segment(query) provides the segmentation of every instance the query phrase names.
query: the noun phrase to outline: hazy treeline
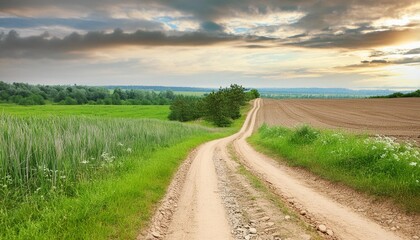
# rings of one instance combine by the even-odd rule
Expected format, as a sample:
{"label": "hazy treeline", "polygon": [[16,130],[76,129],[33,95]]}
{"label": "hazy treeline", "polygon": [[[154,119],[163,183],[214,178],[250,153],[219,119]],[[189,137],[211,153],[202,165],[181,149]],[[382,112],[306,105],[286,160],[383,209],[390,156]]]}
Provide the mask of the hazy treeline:
{"label": "hazy treeline", "polygon": [[31,85],[23,83],[14,83],[10,84],[0,81],[0,102],[11,103],[15,103],[21,105],[42,105],[47,103],[51,103],[67,105],[89,104],[108,105],[165,105],[169,104],[175,99],[175,95],[172,91],[168,90],[157,93],[148,91],[136,90],[123,90],[119,88],[109,91],[108,89],[99,87],[79,86],[60,86],[38,85]]}
{"label": "hazy treeline", "polygon": [[409,93],[394,92],[396,93],[394,93],[389,95],[383,96],[375,96],[371,98],[390,98],[413,97],[420,97],[420,89],[417,90]]}
{"label": "hazy treeline", "polygon": [[260,96],[259,92],[255,88],[245,93],[245,89],[241,86],[234,84],[227,88],[220,88],[217,92],[213,91],[204,97],[182,96],[183,95],[177,96],[170,107],[171,112],[169,116],[170,120],[186,121],[195,120],[200,118],[204,118],[218,126],[222,127],[230,125],[234,119],[241,117],[240,111],[240,107],[246,104],[246,101],[256,98]]}

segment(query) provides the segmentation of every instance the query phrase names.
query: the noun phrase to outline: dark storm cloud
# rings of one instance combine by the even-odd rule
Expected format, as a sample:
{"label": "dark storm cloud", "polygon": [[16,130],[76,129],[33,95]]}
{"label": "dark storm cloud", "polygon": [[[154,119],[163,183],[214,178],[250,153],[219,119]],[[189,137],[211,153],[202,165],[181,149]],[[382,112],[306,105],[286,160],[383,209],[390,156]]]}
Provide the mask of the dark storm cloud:
{"label": "dark storm cloud", "polygon": [[120,29],[115,29],[112,33],[96,32],[89,32],[86,34],[73,33],[63,38],[50,37],[48,33],[37,36],[24,37],[20,37],[16,31],[11,31],[7,34],[0,34],[0,58],[10,57],[18,58],[27,57],[31,58],[42,57],[55,57],[62,53],[70,54],[95,49],[127,45],[150,46],[203,46],[227,43],[237,41],[253,43],[255,42],[272,41],[269,38],[248,36],[244,37],[219,33],[213,34],[202,32],[195,32],[187,33],[173,32],[169,35],[159,31],[145,31],[139,30],[133,33],[125,33]]}
{"label": "dark storm cloud", "polygon": [[[87,31],[100,31],[117,28],[134,31],[139,29],[148,31],[141,31],[131,34],[121,34],[120,40],[114,41],[115,34],[99,34],[98,43],[92,44],[89,40],[91,35],[98,35],[98,33],[90,33],[82,37],[78,44],[91,47],[118,44],[165,45],[205,45],[234,40],[241,38],[224,33],[226,29],[220,21],[234,17],[244,18],[271,13],[298,11],[305,15],[292,23],[286,23],[255,27],[242,34],[250,34],[267,35],[274,34],[280,29],[288,29],[295,34],[301,32],[305,33],[277,39],[279,44],[310,48],[334,48],[353,49],[372,48],[397,43],[406,39],[420,40],[418,27],[411,25],[405,29],[392,27],[378,31],[371,25],[372,21],[384,17],[398,17],[418,0],[402,0],[398,1],[390,0],[358,0],[348,1],[328,0],[318,1],[296,0],[267,0],[263,1],[247,0],[117,0],[20,0],[4,1],[0,0],[0,12],[19,15],[19,12],[42,12],[44,8],[53,7],[63,10],[71,10],[80,12],[80,16],[100,16],[99,19],[71,19],[47,18],[0,18],[0,27],[8,29],[14,29],[57,25],[70,27]],[[135,9],[144,10],[153,9],[169,11],[169,16],[172,10],[179,11],[200,26],[200,33],[188,33],[176,36],[170,36],[161,31],[165,21],[157,22],[142,20],[124,20],[112,18],[112,13],[116,11]],[[61,40],[57,39],[43,39],[42,41],[53,45],[53,49],[61,50],[66,47],[54,47],[57,45],[70,46],[75,43],[66,42],[66,38]],[[143,40],[147,36],[148,41]]]}
{"label": "dark storm cloud", "polygon": [[130,29],[157,30],[163,30],[162,23],[144,20],[118,19],[88,19],[66,18],[18,18],[15,17],[11,18],[0,18],[0,27],[13,29],[32,28],[40,27],[57,26],[63,26],[72,28],[77,29],[89,31],[95,31],[119,28],[125,29],[126,30]]}
{"label": "dark storm cloud", "polygon": [[136,0],[120,0],[118,1],[106,0],[13,0],[11,1],[0,1],[0,11],[18,11],[24,9],[41,9],[46,7],[55,6],[60,8],[69,9],[99,11],[110,7],[121,6],[129,6],[132,8],[140,8],[157,7],[177,10],[186,13],[191,14],[203,22],[209,21],[216,22],[221,18],[228,18],[237,15],[263,15],[271,12],[282,11],[303,11],[306,15],[295,24],[296,27],[307,29],[321,29],[334,26],[345,23],[353,23],[357,21],[362,21],[369,22],[383,16],[393,17],[398,15],[405,9],[419,2],[416,0],[401,0],[397,1],[391,0],[362,0],[344,1],[330,0],[318,1],[296,0],[268,0],[264,1],[246,0]]}

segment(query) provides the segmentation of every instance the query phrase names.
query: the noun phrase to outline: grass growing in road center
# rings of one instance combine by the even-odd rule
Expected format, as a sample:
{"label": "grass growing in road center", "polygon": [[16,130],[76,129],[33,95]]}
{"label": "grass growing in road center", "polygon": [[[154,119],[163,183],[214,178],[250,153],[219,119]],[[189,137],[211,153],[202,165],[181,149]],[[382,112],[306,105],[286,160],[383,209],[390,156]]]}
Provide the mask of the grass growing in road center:
{"label": "grass growing in road center", "polygon": [[419,149],[408,143],[397,143],[394,138],[380,136],[372,137],[322,130],[317,130],[307,126],[291,129],[280,127],[270,127],[263,125],[258,132],[249,138],[250,143],[262,151],[271,155],[283,157],[290,165],[303,167],[329,180],[341,182],[358,190],[381,196],[389,197],[409,211],[420,212],[420,158]]}

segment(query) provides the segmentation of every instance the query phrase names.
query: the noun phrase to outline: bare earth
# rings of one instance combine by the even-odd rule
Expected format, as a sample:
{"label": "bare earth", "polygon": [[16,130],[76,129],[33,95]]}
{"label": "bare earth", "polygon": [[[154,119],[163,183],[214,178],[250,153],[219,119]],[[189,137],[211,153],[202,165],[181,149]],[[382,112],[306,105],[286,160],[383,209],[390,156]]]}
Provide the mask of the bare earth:
{"label": "bare earth", "polygon": [[[202,144],[181,167],[153,219],[149,229],[140,235],[138,239],[294,239],[415,239],[419,234],[419,217],[406,215],[387,203],[378,203],[373,199],[341,186],[337,186],[301,170],[288,167],[255,151],[245,140],[263,120],[273,124],[279,121],[289,126],[296,124],[307,116],[322,116],[309,118],[315,123],[327,127],[344,127],[333,123],[334,111],[325,106],[315,114],[309,113],[303,102],[299,102],[296,108],[307,110],[292,111],[289,107],[286,114],[282,109],[287,107],[279,101],[257,99],[240,132],[229,137]],[[412,132],[419,131],[420,127],[416,118],[419,113],[414,109],[398,123],[396,114],[401,111],[401,107],[395,107],[390,123],[385,123],[385,116],[375,112],[374,119],[396,135],[414,136]],[[375,126],[368,121],[362,122],[363,114],[356,114],[354,110],[342,109],[340,103],[330,102],[338,112],[350,112],[355,116],[359,116],[360,121],[338,117],[338,121],[347,124],[357,130],[375,130]],[[255,187],[239,170],[244,167],[261,179],[270,189],[269,193]],[[394,104],[389,101],[389,106],[405,105],[401,101]],[[371,106],[361,101],[359,106]],[[271,199],[267,194],[273,194],[276,200]],[[322,106],[324,101],[314,101]],[[402,130],[398,132],[398,125],[402,125]],[[420,107],[420,100],[414,103]],[[325,230],[320,228],[320,225],[325,225]],[[318,105],[311,105],[313,110]],[[282,202],[279,207],[276,201]],[[415,129],[410,133],[410,127]]]}
{"label": "bare earth", "polygon": [[339,128],[351,131],[392,136],[404,139],[420,140],[420,98],[400,98],[398,99],[357,99],[341,100],[333,99],[329,100],[311,99],[276,100],[270,99],[264,99],[257,121],[258,126],[265,122],[269,125],[279,125],[291,127],[303,124],[309,124],[315,127],[336,129]]}

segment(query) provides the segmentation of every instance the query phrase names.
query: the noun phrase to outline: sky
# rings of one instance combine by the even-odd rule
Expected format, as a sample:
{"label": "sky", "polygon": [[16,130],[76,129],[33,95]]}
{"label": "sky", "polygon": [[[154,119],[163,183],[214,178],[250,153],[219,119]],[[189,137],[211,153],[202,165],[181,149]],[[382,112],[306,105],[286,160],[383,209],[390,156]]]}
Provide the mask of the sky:
{"label": "sky", "polygon": [[248,87],[275,87],[279,88],[302,87],[334,87],[360,89],[420,89],[420,2],[416,0],[354,0],[350,1],[322,0],[93,0],[0,0],[0,81],[36,84],[121,85],[149,85],[203,87],[219,87],[235,83]]}

